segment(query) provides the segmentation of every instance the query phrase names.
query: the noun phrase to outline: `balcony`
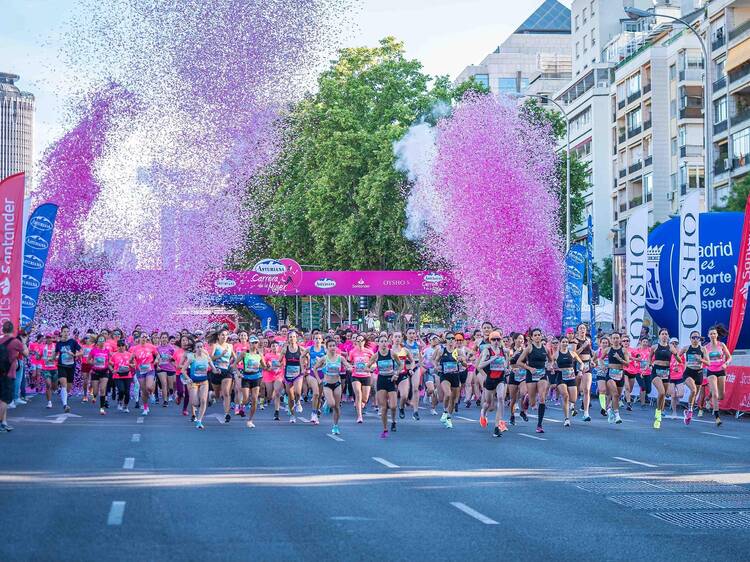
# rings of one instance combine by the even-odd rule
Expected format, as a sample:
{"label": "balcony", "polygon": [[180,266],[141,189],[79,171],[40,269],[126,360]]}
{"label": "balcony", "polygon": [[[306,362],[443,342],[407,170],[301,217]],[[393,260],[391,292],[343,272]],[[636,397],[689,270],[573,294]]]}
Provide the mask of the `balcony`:
{"label": "balcony", "polygon": [[718,175],[727,172],[731,169],[731,162],[729,158],[720,158],[714,162],[714,175]]}
{"label": "balcony", "polygon": [[729,71],[729,83],[732,84],[739,81],[745,77],[750,73],[750,63],[743,63],[739,68]]}
{"label": "balcony", "polygon": [[629,203],[629,208],[632,209],[636,207],[641,205],[643,202],[643,198],[640,196],[636,197],[634,197]]}
{"label": "balcony", "polygon": [[728,124],[727,120],[724,120],[723,122],[717,123],[713,125],[713,135],[717,135],[725,131],[726,131]]}
{"label": "balcony", "polygon": [[626,135],[627,134],[623,133],[618,136],[618,144],[621,144],[625,142],[626,140]]}
{"label": "balcony", "polygon": [[627,168],[622,168],[624,169],[620,169],[618,173],[620,179],[626,176],[627,174]]}
{"label": "balcony", "polygon": [[713,82],[712,89],[714,93],[718,92],[726,87],[727,80],[726,76],[722,76],[722,77]]}
{"label": "balcony", "polygon": [[629,129],[627,133],[629,139],[634,137],[642,132],[642,128],[643,127],[639,126],[632,129]]}
{"label": "balcony", "polygon": [[679,70],[679,82],[688,81],[699,81],[699,82],[703,80],[703,69],[688,69],[684,70]]}
{"label": "balcony", "polygon": [[644,168],[652,165],[653,161],[653,157],[654,156],[650,155],[646,157],[643,163]]}
{"label": "balcony", "polygon": [[750,165],[750,154],[744,154],[737,157],[733,158],[731,164],[732,164],[731,168],[733,171],[739,168],[746,167],[744,166]]}
{"label": "balcony", "polygon": [[703,152],[703,147],[699,145],[686,145],[680,147],[680,157],[702,156]]}
{"label": "balcony", "polygon": [[622,212],[626,211],[628,207],[627,203],[620,203],[619,206],[619,211]]}
{"label": "balcony", "polygon": [[731,41],[743,35],[746,31],[750,30],[750,19],[733,28],[729,33],[729,40]]}
{"label": "balcony", "polygon": [[648,120],[643,122],[643,131],[645,131],[651,128],[652,124],[652,120],[650,119]]}
{"label": "balcony", "polygon": [[692,118],[698,119],[702,118],[703,112],[702,107],[686,107],[679,110],[679,116],[681,119]]}
{"label": "balcony", "polygon": [[681,183],[680,186],[680,194],[684,196],[687,192],[687,184],[685,183]]}
{"label": "balcony", "polygon": [[643,162],[639,160],[633,164],[628,167],[628,173],[631,174],[637,171],[642,169],[643,165]]}
{"label": "balcony", "polygon": [[627,103],[629,104],[640,98],[641,94],[641,90],[639,90],[635,92],[627,96]]}
{"label": "balcony", "polygon": [[731,116],[731,122],[733,127],[742,123],[750,119],[750,107],[747,107],[736,113],[735,115]]}
{"label": "balcony", "polygon": [[644,95],[650,92],[651,90],[651,83],[647,84],[642,87],[642,94]]}
{"label": "balcony", "polygon": [[618,108],[618,110],[624,108],[626,104],[626,100],[623,100],[619,101],[617,106]]}
{"label": "balcony", "polygon": [[711,43],[711,45],[712,51],[721,48],[726,42],[726,38],[724,34],[721,34],[713,39]]}

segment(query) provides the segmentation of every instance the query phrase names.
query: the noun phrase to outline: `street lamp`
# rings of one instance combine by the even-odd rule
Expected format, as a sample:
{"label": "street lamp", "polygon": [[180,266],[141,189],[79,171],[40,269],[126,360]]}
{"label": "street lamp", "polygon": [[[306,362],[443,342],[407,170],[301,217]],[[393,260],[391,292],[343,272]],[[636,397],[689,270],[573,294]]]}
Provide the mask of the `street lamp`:
{"label": "street lamp", "polygon": [[645,10],[633,7],[625,7],[624,11],[631,19],[636,20],[643,18],[661,17],[681,23],[697,37],[703,51],[704,63],[704,141],[705,145],[704,158],[704,188],[706,207],[709,212],[712,209],[713,199],[711,179],[712,165],[712,138],[710,130],[711,125],[710,120],[711,109],[710,90],[711,84],[708,69],[709,61],[708,50],[705,42],[703,38],[689,23],[682,19],[674,16],[663,14],[657,14],[652,10]]}
{"label": "street lamp", "polygon": [[537,94],[523,94],[517,97],[525,98],[524,97],[536,98],[541,100],[550,102],[556,106],[564,117],[566,126],[566,232],[565,236],[566,248],[566,253],[569,251],[571,239],[571,193],[570,170],[570,126],[566,112],[561,105],[549,96]]}

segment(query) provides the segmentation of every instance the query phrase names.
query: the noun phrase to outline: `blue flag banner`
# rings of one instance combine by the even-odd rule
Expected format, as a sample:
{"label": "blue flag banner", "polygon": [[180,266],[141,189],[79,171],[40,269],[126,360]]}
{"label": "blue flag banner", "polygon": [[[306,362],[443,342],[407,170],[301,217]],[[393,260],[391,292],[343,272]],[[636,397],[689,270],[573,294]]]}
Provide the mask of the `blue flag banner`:
{"label": "blue flag banner", "polygon": [[29,325],[34,319],[45,268],[53,233],[58,208],[57,204],[45,203],[36,208],[29,218],[27,225],[24,243],[22,279],[22,294],[20,324],[23,327]]}
{"label": "blue flag banner", "polygon": [[568,328],[576,328],[581,321],[582,295],[583,280],[587,254],[586,247],[579,244],[570,246],[565,262],[566,274],[565,293],[563,307],[563,320],[562,324],[563,332]]}
{"label": "blue flag banner", "polygon": [[597,333],[595,319],[595,307],[593,285],[593,266],[594,262],[593,253],[593,223],[592,216],[589,215],[588,220],[587,243],[587,277],[588,303],[590,311],[590,332],[592,348],[596,346],[596,337]]}

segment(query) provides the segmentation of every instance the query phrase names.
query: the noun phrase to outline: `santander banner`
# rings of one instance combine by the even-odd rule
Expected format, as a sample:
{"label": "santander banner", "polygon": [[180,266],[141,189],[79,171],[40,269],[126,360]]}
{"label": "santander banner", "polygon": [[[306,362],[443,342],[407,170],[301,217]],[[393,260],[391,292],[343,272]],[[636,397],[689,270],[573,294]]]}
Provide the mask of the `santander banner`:
{"label": "santander banner", "polygon": [[739,249],[739,256],[737,264],[735,282],[733,294],[733,305],[731,310],[729,322],[727,348],[733,353],[737,345],[743,324],[747,306],[748,294],[748,289],[750,285],[750,215],[747,210],[750,210],[750,196],[747,203]]}
{"label": "santander banner", "polygon": [[19,173],[0,181],[0,196],[2,200],[2,207],[0,211],[0,231],[2,235],[2,258],[0,262],[0,321],[10,320],[18,330],[21,307],[22,244],[23,214],[23,207],[25,180],[25,173]]}

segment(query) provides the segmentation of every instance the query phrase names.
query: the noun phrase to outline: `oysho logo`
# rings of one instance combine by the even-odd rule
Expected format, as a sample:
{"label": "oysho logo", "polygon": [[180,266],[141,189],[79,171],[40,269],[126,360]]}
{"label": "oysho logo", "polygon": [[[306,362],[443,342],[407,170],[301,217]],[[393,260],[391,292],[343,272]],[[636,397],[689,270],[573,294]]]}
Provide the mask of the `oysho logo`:
{"label": "oysho logo", "polygon": [[424,276],[424,281],[428,283],[438,283],[444,280],[444,276],[443,276],[439,274],[431,273]]}
{"label": "oysho logo", "polygon": [[28,275],[22,275],[22,287],[28,289],[36,289],[40,287],[40,283],[38,279],[32,276]]}
{"label": "oysho logo", "polygon": [[46,240],[42,237],[37,235],[32,235],[26,237],[25,243],[28,247],[39,250],[44,250],[48,248],[48,244]]}
{"label": "oysho logo", "polygon": [[321,289],[328,289],[332,288],[336,286],[336,282],[332,279],[328,278],[319,278],[314,283],[315,287]]}
{"label": "oysho logo", "polygon": [[39,258],[35,256],[31,255],[25,255],[24,258],[23,265],[32,269],[44,269],[44,262]]}
{"label": "oysho logo", "polygon": [[224,278],[215,280],[214,285],[216,288],[225,289],[230,288],[236,286],[236,282],[231,279]]}
{"label": "oysho logo", "polygon": [[402,286],[409,285],[409,281],[401,279],[402,280],[387,280],[383,281],[383,285],[386,286]]}
{"label": "oysho logo", "polygon": [[31,219],[29,226],[34,229],[41,231],[49,231],[53,229],[53,224],[48,218],[41,216],[36,216]]}
{"label": "oysho logo", "polygon": [[23,295],[22,300],[22,307],[27,308],[32,308],[36,306],[36,300],[30,296],[28,295]]}
{"label": "oysho logo", "polygon": [[286,272],[286,266],[278,261],[271,259],[260,260],[254,267],[252,270],[263,275],[276,276],[280,275]]}

